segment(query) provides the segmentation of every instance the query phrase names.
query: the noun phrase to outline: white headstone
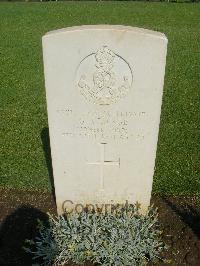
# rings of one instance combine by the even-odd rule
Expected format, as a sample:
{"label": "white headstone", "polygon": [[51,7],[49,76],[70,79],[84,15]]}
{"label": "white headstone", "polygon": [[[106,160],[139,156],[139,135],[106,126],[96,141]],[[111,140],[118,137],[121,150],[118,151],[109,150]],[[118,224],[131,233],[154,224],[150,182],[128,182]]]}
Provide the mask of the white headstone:
{"label": "white headstone", "polygon": [[164,34],[144,29],[122,26],[97,25],[66,28],[50,32],[43,36],[43,48],[45,79],[53,170],[58,213],[61,214],[67,201],[73,207],[77,204],[99,204],[132,203],[139,201],[144,211],[149,206],[152,187],[162,99],[167,45],[167,39]]}

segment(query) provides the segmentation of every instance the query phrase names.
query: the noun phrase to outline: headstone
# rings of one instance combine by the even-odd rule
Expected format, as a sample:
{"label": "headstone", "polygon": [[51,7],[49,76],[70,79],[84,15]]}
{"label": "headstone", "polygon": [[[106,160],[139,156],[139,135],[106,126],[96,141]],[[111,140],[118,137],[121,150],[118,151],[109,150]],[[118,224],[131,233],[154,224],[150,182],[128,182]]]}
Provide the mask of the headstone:
{"label": "headstone", "polygon": [[161,33],[143,29],[125,26],[95,25],[97,26],[84,26],[67,28],[50,32],[43,36],[43,50],[45,79],[50,137],[55,189],[58,213],[60,214],[68,208],[74,208],[91,204],[98,205],[123,203],[141,203],[142,211],[146,210],[150,203],[159,128],[167,46],[167,38]]}

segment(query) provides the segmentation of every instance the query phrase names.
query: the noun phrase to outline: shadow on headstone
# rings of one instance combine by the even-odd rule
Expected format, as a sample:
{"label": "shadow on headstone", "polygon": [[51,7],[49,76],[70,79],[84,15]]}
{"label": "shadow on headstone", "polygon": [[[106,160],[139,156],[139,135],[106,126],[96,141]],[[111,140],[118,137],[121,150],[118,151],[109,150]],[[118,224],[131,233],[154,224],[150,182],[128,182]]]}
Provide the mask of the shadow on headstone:
{"label": "shadow on headstone", "polygon": [[45,154],[46,164],[48,169],[49,177],[51,185],[54,201],[55,202],[56,202],[55,195],[55,190],[53,176],[53,172],[51,156],[50,142],[49,133],[49,128],[46,127],[42,129],[41,134],[41,138],[43,146],[44,156]]}
{"label": "shadow on headstone", "polygon": [[37,227],[38,223],[37,220],[39,219],[48,225],[48,215],[39,210],[29,205],[23,205],[10,214],[5,219],[1,224],[0,229],[0,266],[7,266],[11,265],[27,266],[32,265],[32,255],[23,250],[23,246],[25,246],[25,239],[35,239],[38,232]]}
{"label": "shadow on headstone", "polygon": [[164,197],[162,197],[163,201],[179,216],[182,221],[190,227],[196,236],[200,239],[200,209],[199,211],[189,204],[186,205],[185,208],[179,207],[173,203],[173,202],[168,199]]}

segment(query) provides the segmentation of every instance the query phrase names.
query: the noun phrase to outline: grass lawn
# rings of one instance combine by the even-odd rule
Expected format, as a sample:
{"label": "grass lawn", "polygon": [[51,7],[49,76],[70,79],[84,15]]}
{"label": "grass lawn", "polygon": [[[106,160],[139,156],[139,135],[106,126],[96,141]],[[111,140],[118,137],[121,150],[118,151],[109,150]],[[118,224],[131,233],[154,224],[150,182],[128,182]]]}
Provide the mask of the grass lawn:
{"label": "grass lawn", "polygon": [[43,34],[50,30],[76,25],[87,24],[118,24],[136,26],[164,32],[169,39],[167,63],[159,142],[158,147],[153,189],[155,193],[180,195],[181,194],[200,194],[200,92],[199,83],[200,61],[200,4],[137,3],[133,2],[50,2],[48,3],[0,3],[0,105],[1,121],[0,126],[1,130],[0,145],[0,186],[33,189],[50,190],[49,172],[44,150],[47,141],[44,141],[48,128],[43,72],[41,38]]}

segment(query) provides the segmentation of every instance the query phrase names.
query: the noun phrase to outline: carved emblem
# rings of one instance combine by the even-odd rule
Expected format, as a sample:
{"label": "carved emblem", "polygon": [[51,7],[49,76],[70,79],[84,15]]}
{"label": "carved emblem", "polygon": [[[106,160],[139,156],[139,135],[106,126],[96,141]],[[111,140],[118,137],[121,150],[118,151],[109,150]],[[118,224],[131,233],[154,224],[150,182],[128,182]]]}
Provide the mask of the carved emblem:
{"label": "carved emblem", "polygon": [[104,46],[97,51],[97,52],[90,55],[85,58],[82,62],[79,67],[78,81],[78,87],[82,95],[86,100],[99,105],[109,105],[116,102],[120,99],[127,95],[130,90],[132,83],[132,72],[128,64],[124,59],[117,55],[106,46]]}

